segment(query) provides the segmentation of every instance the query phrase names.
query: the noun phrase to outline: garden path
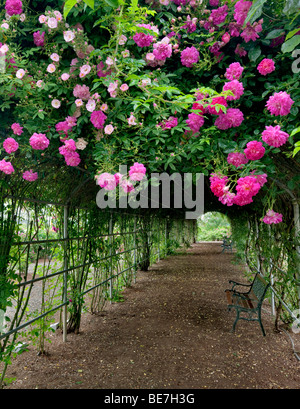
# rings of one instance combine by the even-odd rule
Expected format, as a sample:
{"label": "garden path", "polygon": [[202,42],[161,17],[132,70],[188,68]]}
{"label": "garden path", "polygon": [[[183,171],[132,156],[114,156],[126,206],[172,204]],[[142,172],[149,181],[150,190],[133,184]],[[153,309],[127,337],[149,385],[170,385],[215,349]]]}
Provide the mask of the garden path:
{"label": "garden path", "polygon": [[85,314],[82,323],[82,332],[78,335],[68,334],[68,341],[64,345],[60,331],[52,335],[48,356],[37,356],[33,347],[15,359],[6,376],[17,379],[6,388],[13,389],[31,388],[86,389],[152,389],[189,389],[296,388],[300,388],[300,363],[294,355],[289,337],[284,333],[275,333],[268,303],[264,304],[263,321],[267,337],[262,336],[258,323],[239,321],[235,334],[230,333],[235,314],[227,311],[224,291],[228,286],[228,279],[244,281],[243,266],[232,264],[233,253],[227,252],[222,254],[220,243],[197,243],[187,250],[168,257],[153,265],[149,272],[139,272],[137,282],[124,291],[124,302],[110,304],[98,316]]}

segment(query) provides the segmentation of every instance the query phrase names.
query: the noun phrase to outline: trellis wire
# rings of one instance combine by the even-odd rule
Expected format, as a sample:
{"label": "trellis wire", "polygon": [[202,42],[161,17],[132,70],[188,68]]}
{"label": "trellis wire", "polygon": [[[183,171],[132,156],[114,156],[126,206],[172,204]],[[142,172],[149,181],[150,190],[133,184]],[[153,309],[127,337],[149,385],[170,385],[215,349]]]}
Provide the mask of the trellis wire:
{"label": "trellis wire", "polygon": [[[274,288],[272,284],[271,283],[270,288],[272,292],[278,299],[282,304],[293,319],[298,319],[295,315],[291,309],[282,299],[279,295]],[[253,268],[261,275],[261,272],[250,262],[251,263]],[[273,266],[272,266],[270,270],[270,274],[271,273]]]}
{"label": "trellis wire", "polygon": [[[271,282],[270,288],[272,292],[272,295],[276,296],[293,319],[298,320],[298,318],[287,304],[282,299],[276,291]],[[292,345],[293,352],[298,361],[300,361],[300,357],[298,353],[295,349],[294,341],[293,340],[288,332],[283,328],[280,329],[284,331],[284,332],[289,338]],[[253,268],[261,275],[261,273],[257,267],[251,262]],[[271,277],[271,272],[273,268],[273,267],[278,268],[280,271],[285,272],[272,264],[269,272]],[[272,314],[274,317],[273,307],[272,309]],[[264,311],[268,312],[270,311],[266,311],[264,308]]]}
{"label": "trellis wire", "polygon": [[[110,260],[110,272],[109,277],[93,286],[81,292],[78,296],[82,296],[99,287],[107,283],[110,283],[110,300],[112,300],[113,279],[118,277],[128,271],[133,269],[134,273],[134,282],[136,281],[137,265],[145,259],[139,259],[138,251],[142,247],[137,245],[137,234],[142,229],[137,226],[137,217],[143,217],[143,215],[139,215],[122,212],[121,215],[126,214],[133,218],[134,222],[134,228],[128,232],[114,233],[112,223],[113,211],[110,215],[109,228],[109,233],[95,236],[69,237],[68,232],[68,215],[69,206],[57,203],[51,203],[43,201],[26,199],[24,200],[45,205],[63,206],[63,237],[58,239],[32,240],[28,240],[21,242],[15,242],[10,245],[13,247],[27,246],[36,245],[54,243],[63,243],[64,248],[63,269],[42,277],[36,278],[19,283],[15,286],[19,288],[39,281],[43,281],[63,274],[63,302],[51,309],[1,335],[0,340],[8,337],[51,313],[63,308],[63,341],[66,342],[67,336],[67,307],[70,303],[67,299],[67,285],[68,273],[77,269],[84,268],[92,265],[97,261]],[[97,238],[109,238],[110,244],[110,252],[109,256],[98,258],[94,260],[70,267],[68,267],[68,262],[66,249],[68,244],[73,241],[81,241]],[[117,273],[113,275],[113,259],[121,255],[133,252],[133,264]],[[133,247],[117,253],[113,253],[114,243],[114,239],[119,236],[127,236],[133,235]],[[150,230],[151,239],[155,232],[158,236],[156,252],[151,254],[151,258],[158,255],[158,261],[161,257],[160,238],[161,240],[160,226],[160,221],[159,219],[154,231]],[[176,240],[180,241],[178,229],[180,224],[176,222],[176,229],[175,233]],[[165,232],[165,246],[167,242],[167,219],[164,226]],[[75,207],[79,209],[89,210],[85,208]]]}

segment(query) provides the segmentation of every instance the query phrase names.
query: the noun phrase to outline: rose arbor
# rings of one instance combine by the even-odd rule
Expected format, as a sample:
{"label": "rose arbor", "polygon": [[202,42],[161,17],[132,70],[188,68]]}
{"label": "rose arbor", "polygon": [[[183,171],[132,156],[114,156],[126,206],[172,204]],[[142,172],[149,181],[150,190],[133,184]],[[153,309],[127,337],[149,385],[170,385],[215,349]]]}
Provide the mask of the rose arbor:
{"label": "rose arbor", "polygon": [[[61,0],[41,2],[34,0],[2,0],[0,32],[0,174],[2,206],[0,225],[6,228],[8,242],[0,243],[1,275],[8,290],[3,307],[15,291],[9,286],[15,279],[8,267],[13,257],[12,248],[18,239],[18,226],[9,209],[15,207],[4,202],[14,197],[26,204],[25,199],[41,200],[67,206],[76,198],[76,206],[93,208],[98,190],[116,191],[119,185],[128,196],[135,192],[135,187],[153,172],[205,174],[206,180],[205,201],[207,210],[218,210],[230,216],[237,245],[250,267],[255,262],[266,277],[275,263],[280,270],[274,273],[279,291],[295,306],[299,305],[300,294],[297,285],[299,278],[299,161],[296,153],[299,140],[300,87],[294,52],[300,44],[298,1],[273,2],[268,0],[145,0]],[[72,311],[80,315],[85,275],[74,274],[73,288],[78,304]],[[143,243],[151,243],[149,223],[144,222]],[[125,175],[120,172],[122,164],[130,169]],[[91,209],[87,220],[91,222],[95,215]],[[81,259],[85,266],[88,252]],[[86,249],[94,249],[92,241]]]}

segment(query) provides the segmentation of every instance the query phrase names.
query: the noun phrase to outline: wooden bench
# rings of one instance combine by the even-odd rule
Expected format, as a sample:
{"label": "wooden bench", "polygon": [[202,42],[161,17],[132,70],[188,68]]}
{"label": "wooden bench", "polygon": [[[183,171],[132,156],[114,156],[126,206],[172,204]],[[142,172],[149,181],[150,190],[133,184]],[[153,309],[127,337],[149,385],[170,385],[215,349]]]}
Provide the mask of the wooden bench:
{"label": "wooden bench", "polygon": [[[247,285],[230,280],[229,283],[233,284],[232,288],[225,290],[227,298],[228,306],[228,310],[235,309],[236,311],[236,318],[233,324],[232,331],[233,333],[235,330],[236,324],[239,319],[242,319],[248,321],[258,321],[262,331],[264,337],[265,333],[262,323],[261,318],[261,308],[263,301],[265,297],[270,284],[266,282],[262,276],[258,272],[254,278],[253,282]],[[235,286],[241,286],[248,289],[244,292],[235,290]],[[239,316],[242,312],[247,316]]]}
{"label": "wooden bench", "polygon": [[221,246],[222,248],[223,246],[222,253],[226,250],[228,250],[232,251],[232,240],[229,238],[225,238],[224,236],[223,241],[223,242]]}

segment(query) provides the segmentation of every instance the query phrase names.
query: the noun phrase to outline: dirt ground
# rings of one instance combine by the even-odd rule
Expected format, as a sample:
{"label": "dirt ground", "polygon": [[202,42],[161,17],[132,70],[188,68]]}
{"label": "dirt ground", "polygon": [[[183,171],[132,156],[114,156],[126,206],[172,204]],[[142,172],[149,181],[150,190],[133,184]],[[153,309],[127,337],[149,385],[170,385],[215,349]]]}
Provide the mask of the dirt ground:
{"label": "dirt ground", "polygon": [[[267,337],[263,337],[258,323],[239,320],[235,333],[230,333],[235,316],[234,311],[228,313],[224,290],[229,287],[228,280],[232,279],[244,282],[243,267],[231,264],[232,254],[228,252],[222,254],[220,243],[197,243],[186,251],[163,259],[147,272],[138,272],[137,283],[124,291],[124,302],[108,305],[100,315],[84,314],[80,335],[68,334],[68,342],[62,343],[62,333],[58,330],[51,337],[48,356],[37,356],[34,347],[17,357],[8,369],[7,376],[17,378],[5,389],[235,389],[300,389],[300,363],[294,355],[291,341],[285,332],[275,333],[269,305],[265,302],[262,318]],[[290,333],[296,345],[300,343],[295,334]]]}

